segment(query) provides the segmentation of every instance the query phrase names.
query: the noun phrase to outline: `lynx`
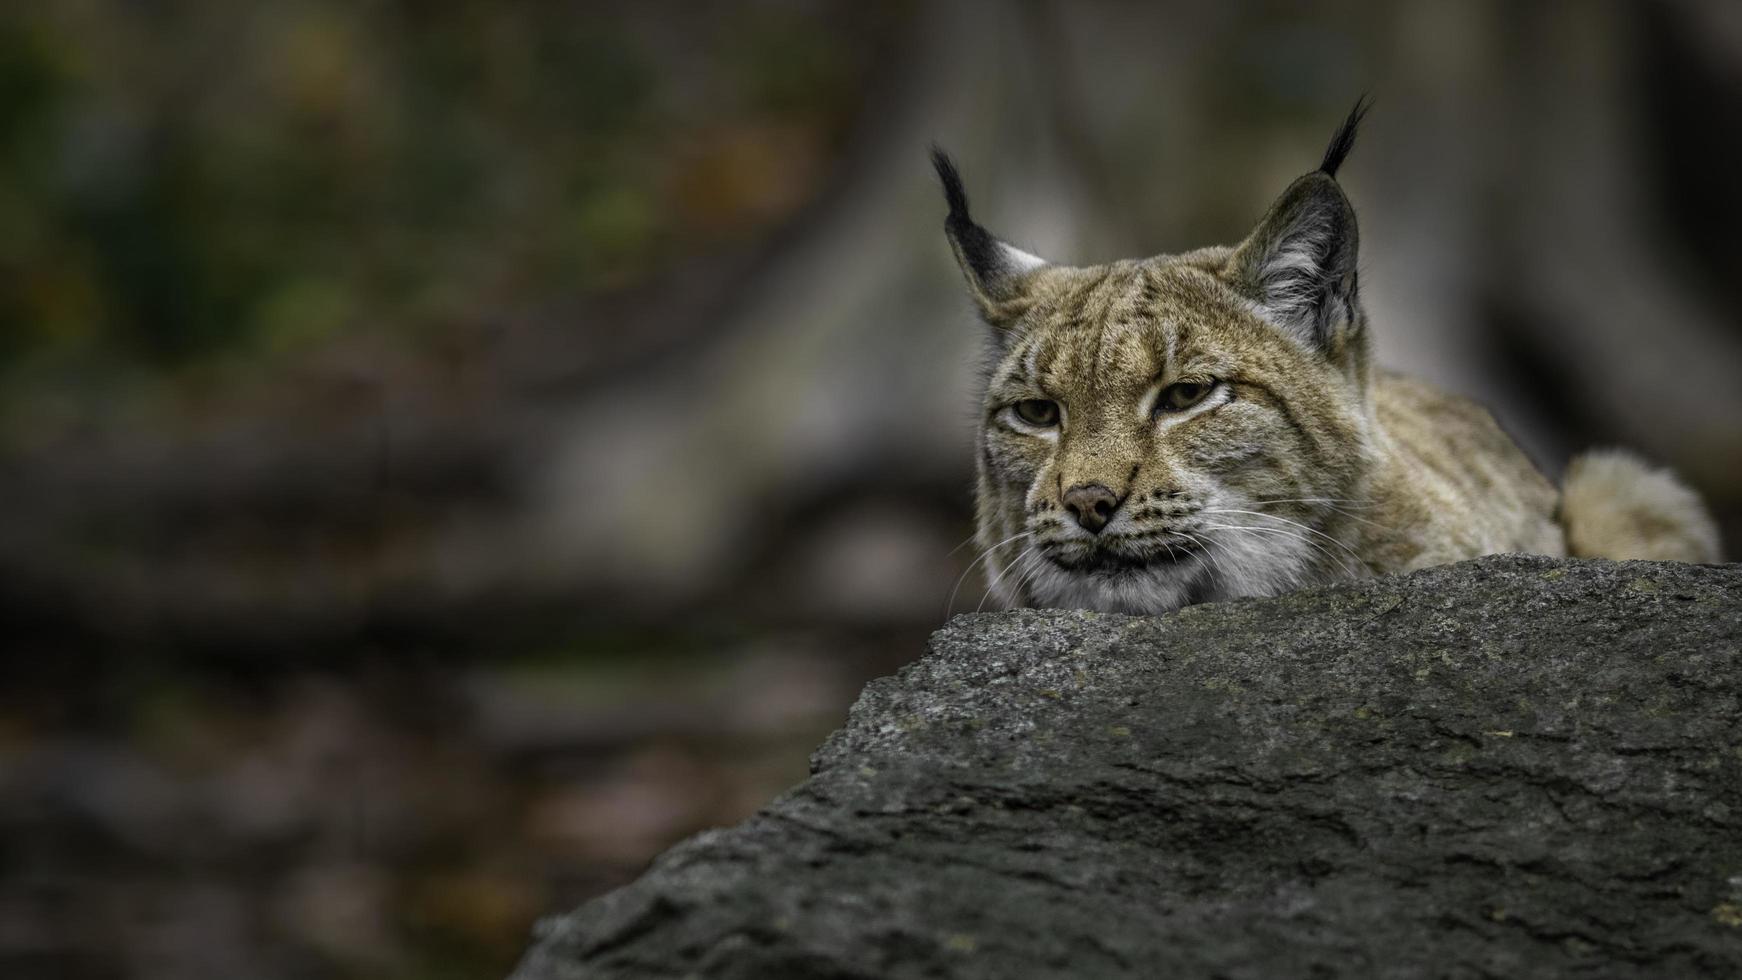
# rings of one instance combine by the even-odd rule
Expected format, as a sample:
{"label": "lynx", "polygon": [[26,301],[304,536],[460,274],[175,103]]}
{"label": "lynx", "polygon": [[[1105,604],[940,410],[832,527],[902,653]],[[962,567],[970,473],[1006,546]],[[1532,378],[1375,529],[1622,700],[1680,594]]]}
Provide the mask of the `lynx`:
{"label": "lynx", "polygon": [[1291,183],[1240,245],[1082,267],[1053,264],[1002,241],[974,222],[957,168],[940,149],[932,152],[947,202],[946,234],[991,338],[977,461],[977,530],[991,594],[1008,606],[1055,606],[1156,614],[1201,601],[1276,594],[1295,587],[1404,571],[1499,552],[1717,561],[1718,532],[1697,496],[1670,474],[1621,451],[1600,451],[1575,459],[1559,492],[1478,404],[1374,366],[1358,288],[1356,214],[1335,177],[1367,108],[1359,102],[1334,135],[1318,169]]}

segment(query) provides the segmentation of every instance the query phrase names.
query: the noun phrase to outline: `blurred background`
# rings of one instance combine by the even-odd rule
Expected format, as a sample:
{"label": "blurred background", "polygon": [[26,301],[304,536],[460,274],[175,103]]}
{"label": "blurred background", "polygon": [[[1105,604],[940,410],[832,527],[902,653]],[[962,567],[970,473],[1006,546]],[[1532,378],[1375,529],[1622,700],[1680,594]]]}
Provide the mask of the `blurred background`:
{"label": "blurred background", "polygon": [[1362,216],[1363,282],[1383,361],[1486,400],[1551,475],[1582,445],[1624,442],[1680,469],[1721,515],[1731,556],[1742,541],[1742,321],[1732,291],[1742,258],[1742,4],[1681,2],[995,3],[576,3],[60,0],[0,8],[0,793],[0,973],[8,977],[489,977],[508,971],[535,921],[626,881],[677,838],[739,820],[805,775],[808,751],[842,719],[862,683],[920,655],[927,632],[983,598],[969,537],[973,382],[981,338],[940,229],[943,208],[924,151],[935,138],[958,156],[981,221],[1022,246],[1066,263],[1235,242],[1290,179],[1315,166],[1332,129],[1363,90],[1378,101],[1342,179]]}

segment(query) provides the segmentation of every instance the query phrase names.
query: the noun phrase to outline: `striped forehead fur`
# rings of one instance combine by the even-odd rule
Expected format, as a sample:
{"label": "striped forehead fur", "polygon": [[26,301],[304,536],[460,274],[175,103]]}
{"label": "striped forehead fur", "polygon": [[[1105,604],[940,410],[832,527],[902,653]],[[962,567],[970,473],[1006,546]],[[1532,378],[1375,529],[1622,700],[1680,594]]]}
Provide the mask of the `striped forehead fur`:
{"label": "striped forehead fur", "polygon": [[[950,209],[945,228],[972,296],[990,330],[976,479],[978,532],[990,595],[1006,605],[1085,607],[1113,612],[1158,613],[1199,601],[1258,595],[1502,551],[1565,554],[1568,537],[1555,515],[1557,494],[1485,411],[1421,383],[1375,371],[1356,281],[1358,238],[1354,208],[1335,179],[1370,103],[1363,98],[1337,128],[1318,168],[1295,180],[1239,245],[1083,267],[1048,264],[1000,241],[971,219],[959,172],[941,152],[933,157]],[[1590,519],[1589,514],[1626,495],[1588,475],[1591,493],[1570,497],[1585,550],[1596,540],[1641,548],[1634,524]],[[1698,501],[1671,513],[1660,505],[1673,481],[1659,473],[1646,494],[1663,520],[1693,528],[1677,539],[1652,530],[1651,540],[1677,555],[1709,555],[1710,531],[1688,523]],[[1630,487],[1643,486],[1639,465],[1574,471],[1612,473]]]}

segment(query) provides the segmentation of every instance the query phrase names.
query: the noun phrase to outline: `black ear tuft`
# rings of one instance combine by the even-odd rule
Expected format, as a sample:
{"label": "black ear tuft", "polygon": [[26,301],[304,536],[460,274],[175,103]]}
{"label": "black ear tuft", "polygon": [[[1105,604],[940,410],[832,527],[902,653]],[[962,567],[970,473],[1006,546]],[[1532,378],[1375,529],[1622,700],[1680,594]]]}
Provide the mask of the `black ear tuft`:
{"label": "black ear tuft", "polygon": [[1335,134],[1318,169],[1325,174],[1334,178],[1337,170],[1353,147],[1358,126],[1372,106],[1372,101],[1369,95],[1363,94]]}
{"label": "black ear tuft", "polygon": [[931,159],[942,184],[949,210],[944,229],[984,316],[990,321],[996,321],[1005,315],[1002,305],[1015,297],[1015,279],[1027,269],[1044,263],[1039,259],[1006,245],[970,218],[967,196],[961,178],[953,162],[941,148],[934,144],[931,149]]}
{"label": "black ear tuft", "polygon": [[942,183],[949,209],[948,221],[969,223],[969,209],[966,194],[959,174],[953,162],[941,147],[934,143],[931,148],[931,160]]}
{"label": "black ear tuft", "polygon": [[989,281],[997,274],[997,239],[971,219],[967,197],[959,172],[950,157],[938,145],[932,144],[931,159],[941,181],[949,209],[945,224],[947,232],[961,253],[961,260],[967,264],[972,275]]}

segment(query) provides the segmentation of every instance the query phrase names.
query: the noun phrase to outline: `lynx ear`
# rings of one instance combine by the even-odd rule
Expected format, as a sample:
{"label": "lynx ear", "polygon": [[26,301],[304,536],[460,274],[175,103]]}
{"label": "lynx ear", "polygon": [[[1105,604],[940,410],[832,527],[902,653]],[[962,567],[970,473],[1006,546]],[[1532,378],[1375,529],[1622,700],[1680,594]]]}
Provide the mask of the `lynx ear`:
{"label": "lynx ear", "polygon": [[953,161],[935,145],[930,156],[942,183],[949,209],[945,224],[946,233],[974,299],[986,321],[996,327],[1007,326],[1026,306],[1024,288],[1031,273],[1047,264],[1045,260],[1016,248],[998,239],[971,219],[966,194]]}
{"label": "lynx ear", "polygon": [[1333,176],[1352,146],[1356,127],[1368,108],[1363,98],[1335,134],[1319,170],[1299,178],[1288,187],[1230,259],[1224,273],[1240,291],[1256,302],[1267,318],[1302,341],[1327,351],[1337,330],[1357,317],[1356,272],[1358,237],[1354,210]]}

